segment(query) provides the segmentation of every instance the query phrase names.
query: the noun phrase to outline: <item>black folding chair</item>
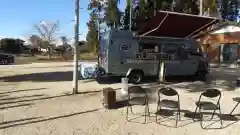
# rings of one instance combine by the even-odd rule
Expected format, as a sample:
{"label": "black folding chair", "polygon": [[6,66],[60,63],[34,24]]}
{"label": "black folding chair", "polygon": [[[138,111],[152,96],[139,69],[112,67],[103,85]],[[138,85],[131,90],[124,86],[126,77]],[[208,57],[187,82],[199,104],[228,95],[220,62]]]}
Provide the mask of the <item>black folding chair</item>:
{"label": "black folding chair", "polygon": [[[158,99],[156,117],[156,123],[158,123],[158,119],[157,116],[159,112],[160,114],[162,107],[163,107],[171,109],[177,109],[176,112],[177,110],[176,121],[176,125],[175,125],[177,128],[178,120],[180,120],[180,100],[178,92],[172,88],[167,87],[165,88],[161,88],[158,92]],[[162,99],[163,96],[168,97],[176,96],[177,98],[177,100]]]}
{"label": "black folding chair", "polygon": [[130,109],[132,114],[134,115],[132,107],[134,105],[140,105],[145,106],[145,110],[144,113],[145,119],[144,123],[146,123],[146,118],[148,114],[149,117],[149,107],[147,93],[145,89],[139,86],[133,86],[128,89],[128,96],[127,109],[127,113],[126,118],[128,122],[130,120],[128,119],[129,113],[129,107]]}
{"label": "black folding chair", "polygon": [[[203,129],[202,120],[203,122],[203,115],[202,110],[213,110],[212,115],[210,120],[212,120],[214,115],[215,115],[216,110],[218,110],[221,116],[221,109],[220,105],[221,93],[219,90],[215,89],[209,89],[207,90],[201,94],[198,101],[194,103],[196,104],[195,114],[197,114],[197,110],[199,110],[200,118],[200,124]],[[211,101],[202,101],[203,96],[204,97],[208,99],[214,99],[214,98],[218,100],[216,101],[218,102],[214,103]],[[222,129],[222,120],[220,116],[221,127]],[[193,120],[195,121],[194,117]]]}

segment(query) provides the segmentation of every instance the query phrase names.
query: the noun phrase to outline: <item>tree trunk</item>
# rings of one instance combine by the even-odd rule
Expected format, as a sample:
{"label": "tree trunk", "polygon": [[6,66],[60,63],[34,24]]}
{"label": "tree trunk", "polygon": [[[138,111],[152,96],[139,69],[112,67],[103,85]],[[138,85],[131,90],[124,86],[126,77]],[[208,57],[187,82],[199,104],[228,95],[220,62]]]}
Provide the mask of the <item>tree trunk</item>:
{"label": "tree trunk", "polygon": [[60,58],[65,61],[64,54],[65,53],[60,52]]}
{"label": "tree trunk", "polygon": [[51,48],[49,46],[47,49],[48,55],[48,59],[51,59]]}

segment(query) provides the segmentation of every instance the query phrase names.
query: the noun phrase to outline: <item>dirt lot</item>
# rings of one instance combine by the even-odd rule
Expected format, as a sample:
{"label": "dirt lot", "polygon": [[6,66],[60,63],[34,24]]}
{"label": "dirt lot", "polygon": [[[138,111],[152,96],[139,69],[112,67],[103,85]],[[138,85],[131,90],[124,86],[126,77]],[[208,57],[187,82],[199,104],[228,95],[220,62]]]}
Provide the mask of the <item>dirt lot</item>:
{"label": "dirt lot", "polygon": [[[125,107],[112,110],[107,110],[103,108],[101,102],[102,94],[100,90],[105,87],[111,87],[118,89],[122,86],[118,83],[101,85],[92,80],[79,81],[79,90],[80,94],[76,95],[69,95],[72,91],[72,67],[71,63],[65,63],[43,63],[23,65],[3,66],[0,67],[0,135],[85,135],[128,135],[162,135],[168,134],[175,135],[198,135],[203,134],[208,135],[216,133],[221,134],[229,134],[236,135],[240,134],[238,118],[240,110],[238,107],[235,111],[236,116],[228,116],[235,103],[231,98],[235,96],[240,96],[240,92],[234,91],[234,80],[240,73],[229,69],[214,69],[211,74],[207,83],[197,82],[193,82],[168,84],[179,92],[181,103],[181,120],[177,129],[172,127],[175,123],[175,119],[165,121],[160,124],[156,124],[154,112],[156,111],[156,92],[161,86],[157,84],[153,83],[144,84],[144,86],[149,88],[149,93],[151,117],[148,120],[147,124],[140,124],[139,122],[143,121],[142,117],[132,120],[132,122],[126,122],[125,117]],[[214,117],[214,121],[204,121],[204,126],[207,126],[208,130],[201,128],[198,121],[194,122],[189,117],[185,117],[187,113],[194,111],[195,107],[194,102],[198,99],[200,92],[209,87],[215,87],[220,89],[223,95],[221,101],[222,109],[223,129],[209,129],[221,127],[218,116]],[[117,89],[117,98],[120,100],[125,99]],[[138,112],[145,110],[137,105],[134,109]]]}

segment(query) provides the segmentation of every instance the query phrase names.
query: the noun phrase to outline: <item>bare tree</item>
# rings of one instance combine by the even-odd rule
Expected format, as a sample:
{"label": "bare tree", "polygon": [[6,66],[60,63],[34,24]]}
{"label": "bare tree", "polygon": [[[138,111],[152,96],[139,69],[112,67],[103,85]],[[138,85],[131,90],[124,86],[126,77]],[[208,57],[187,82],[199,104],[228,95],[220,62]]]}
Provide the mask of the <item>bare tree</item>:
{"label": "bare tree", "polygon": [[53,42],[55,38],[55,36],[59,30],[59,23],[58,21],[54,23],[48,23],[44,21],[41,22],[41,23],[37,25],[36,23],[34,26],[42,40],[43,41],[41,45],[43,48],[47,49],[48,54],[49,58],[50,60],[51,58],[51,54],[53,46]]}

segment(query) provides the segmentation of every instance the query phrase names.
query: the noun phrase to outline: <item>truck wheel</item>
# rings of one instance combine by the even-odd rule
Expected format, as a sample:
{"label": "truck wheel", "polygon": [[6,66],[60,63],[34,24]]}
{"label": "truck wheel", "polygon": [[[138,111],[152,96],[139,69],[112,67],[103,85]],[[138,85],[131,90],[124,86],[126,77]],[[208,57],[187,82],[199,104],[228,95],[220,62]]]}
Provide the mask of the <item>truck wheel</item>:
{"label": "truck wheel", "polygon": [[129,77],[129,82],[133,84],[138,84],[142,81],[143,77],[143,73],[139,71],[134,71],[129,75],[128,79]]}
{"label": "truck wheel", "polygon": [[5,60],[1,60],[0,63],[0,65],[5,65]]}
{"label": "truck wheel", "polygon": [[5,60],[4,63],[6,65],[10,64],[9,63],[8,60]]}
{"label": "truck wheel", "polygon": [[197,71],[196,75],[195,73],[196,80],[205,81],[206,81],[206,72],[204,71]]}

